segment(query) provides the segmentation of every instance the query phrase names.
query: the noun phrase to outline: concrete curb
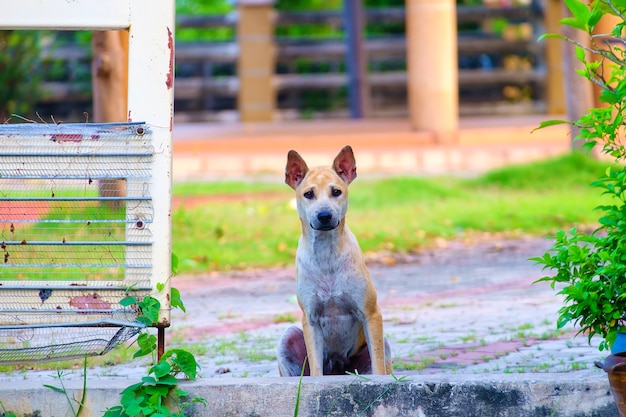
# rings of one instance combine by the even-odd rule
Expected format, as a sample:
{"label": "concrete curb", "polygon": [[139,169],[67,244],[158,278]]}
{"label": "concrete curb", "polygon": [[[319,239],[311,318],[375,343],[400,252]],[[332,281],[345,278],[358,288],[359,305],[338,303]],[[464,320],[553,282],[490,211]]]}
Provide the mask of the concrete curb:
{"label": "concrete curb", "polygon": [[[364,379],[351,376],[308,378],[303,379],[298,416],[401,416],[434,417],[440,416],[487,417],[503,416],[512,417],[613,417],[618,415],[606,374],[591,371],[559,374],[461,375],[410,375],[400,382],[389,376],[368,376]],[[193,382],[181,382],[180,387],[192,395],[207,399],[207,407],[196,405],[186,414],[190,416],[277,417],[294,415],[299,378],[246,378],[221,380],[209,379]],[[67,402],[63,395],[28,380],[0,388],[0,397],[7,411],[15,412],[19,416],[60,416],[71,415]],[[135,381],[113,378],[109,380],[88,381],[86,404],[83,416],[101,416],[106,409],[119,403],[120,391]],[[65,383],[69,396],[79,398],[82,381],[72,380]]]}
{"label": "concrete curb", "polygon": [[481,173],[487,170],[504,166],[549,158],[569,152],[571,147],[567,126],[557,126],[532,132],[545,118],[544,116],[502,118],[473,118],[461,120],[458,144],[437,144],[433,135],[428,132],[414,131],[406,119],[384,119],[304,121],[272,123],[235,124],[191,123],[175,125],[173,148],[173,177],[175,181],[213,179],[267,175],[274,177],[283,174],[287,151],[295,148],[310,165],[326,165],[342,146],[349,144],[354,148],[360,174],[429,175],[453,174],[462,175]]}

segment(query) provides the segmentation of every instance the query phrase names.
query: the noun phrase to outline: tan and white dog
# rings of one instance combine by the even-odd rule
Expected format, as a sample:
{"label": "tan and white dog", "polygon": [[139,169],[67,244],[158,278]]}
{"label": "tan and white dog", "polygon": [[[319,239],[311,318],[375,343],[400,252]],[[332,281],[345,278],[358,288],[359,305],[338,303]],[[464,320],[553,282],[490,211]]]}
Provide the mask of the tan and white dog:
{"label": "tan and white dog", "polygon": [[287,329],[280,340],[277,352],[279,371],[282,376],[341,374],[348,372],[387,374],[392,371],[390,346],[383,335],[383,321],[375,290],[358,243],[346,224],[345,218],[348,207],[348,186],[357,176],[355,159],[351,146],[345,146],[334,159],[332,167],[316,167],[309,169],[300,155],[294,150],[289,150],[284,181],[296,191],[297,210],[300,218],[302,231],[296,254],[296,281],[298,302],[303,312],[302,330],[294,326]]}

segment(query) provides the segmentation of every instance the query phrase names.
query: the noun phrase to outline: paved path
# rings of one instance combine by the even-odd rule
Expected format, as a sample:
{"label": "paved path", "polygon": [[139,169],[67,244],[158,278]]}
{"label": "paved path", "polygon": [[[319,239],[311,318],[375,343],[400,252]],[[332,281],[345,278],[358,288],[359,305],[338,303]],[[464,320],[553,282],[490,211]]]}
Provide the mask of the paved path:
{"label": "paved path", "polygon": [[[473,373],[562,372],[598,372],[592,362],[606,356],[597,350],[597,341],[590,347],[585,336],[575,337],[572,329],[557,332],[555,322],[562,299],[546,284],[532,284],[543,272],[527,258],[541,254],[549,247],[549,241],[535,239],[510,241],[488,241],[472,245],[452,244],[443,249],[431,250],[395,266],[374,265],[370,268],[377,288],[385,322],[385,332],[392,344],[396,373]],[[183,293],[189,314],[174,313],[175,328],[169,335],[170,339],[196,340],[207,347],[207,354],[201,356],[204,377],[277,376],[273,350],[282,331],[291,324],[282,320],[300,318],[294,295],[293,270],[287,269],[195,277],[179,277],[175,284]]]}
{"label": "paved path", "polygon": [[[585,336],[574,337],[572,329],[557,332],[555,323],[561,300],[547,284],[532,284],[543,272],[527,258],[543,253],[549,246],[549,241],[538,239],[521,239],[506,241],[485,241],[470,245],[453,243],[444,248],[426,251],[394,266],[374,265],[370,267],[383,311],[385,332],[391,342],[396,375],[447,373],[477,375],[511,373],[575,372],[579,375],[603,372],[594,367],[593,362],[607,356],[598,350],[596,339],[590,347]],[[173,327],[167,331],[168,347],[184,344],[195,352],[201,364],[203,378],[278,377],[274,352],[277,341],[284,329],[301,318],[294,294],[294,269],[264,270],[176,277],[174,285],[180,289],[188,312],[174,311],[172,321]],[[137,378],[145,372],[142,361],[127,365],[97,368],[89,371],[89,379]],[[51,371],[0,376],[0,382],[25,379],[51,383]],[[80,378],[80,370],[66,374],[66,379]]]}

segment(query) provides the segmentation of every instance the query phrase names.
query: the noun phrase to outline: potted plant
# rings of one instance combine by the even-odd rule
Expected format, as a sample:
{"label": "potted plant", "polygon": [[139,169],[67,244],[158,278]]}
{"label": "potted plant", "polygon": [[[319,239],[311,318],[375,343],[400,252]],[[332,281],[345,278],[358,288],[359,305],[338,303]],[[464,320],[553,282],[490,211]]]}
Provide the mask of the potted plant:
{"label": "potted plant", "polygon": [[[597,0],[588,5],[579,0],[564,0],[573,16],[562,19],[561,23],[586,32],[590,39],[590,45],[586,46],[561,35],[547,34],[542,37],[558,37],[574,44],[577,58],[585,67],[578,73],[600,87],[599,100],[607,105],[591,109],[576,121],[549,120],[542,123],[539,128],[560,123],[569,123],[581,129],[577,139],[585,141],[583,148],[601,147],[601,154],[610,157],[616,164],[608,169],[605,174],[590,185],[600,189],[603,193],[612,197],[609,204],[599,205],[599,227],[590,233],[578,231],[574,228],[568,232],[560,231],[556,234],[552,248],[542,256],[532,259],[555,273],[537,280],[549,282],[553,288],[558,285],[560,294],[565,296],[564,305],[559,311],[558,327],[562,327],[569,322],[576,324],[590,338],[597,335],[603,339],[599,346],[600,350],[609,349],[613,344],[619,331],[626,328],[626,203],[626,165],[620,165],[626,156],[626,147],[622,144],[626,114],[626,57],[624,53],[626,42],[620,38],[626,19],[626,0]],[[621,17],[611,34],[594,34],[595,25],[606,13]],[[615,64],[608,75],[603,69],[607,60]]]}
{"label": "potted plant", "polygon": [[[560,123],[568,123],[580,129],[576,139],[585,141],[583,147],[589,150],[597,148],[602,156],[615,162],[604,175],[591,184],[608,197],[608,203],[596,207],[599,213],[598,228],[590,232],[579,231],[574,228],[566,232],[561,230],[556,234],[552,248],[542,256],[532,259],[554,273],[536,281],[548,282],[564,296],[564,305],[559,309],[558,328],[573,322],[590,340],[594,336],[600,336],[602,340],[599,345],[600,351],[610,349],[614,344],[619,333],[626,330],[626,165],[623,165],[626,154],[624,141],[626,110],[626,42],[622,37],[626,23],[626,0],[594,0],[588,4],[579,0],[563,0],[572,15],[561,20],[561,24],[585,32],[590,40],[588,45],[561,35],[547,34],[542,37],[557,37],[575,45],[575,56],[582,64],[579,74],[599,87],[598,100],[604,104],[591,109],[576,121],[549,120],[542,123],[539,128]],[[614,378],[626,382],[626,355],[616,354],[608,357],[601,365],[609,374],[609,379],[622,416],[626,416],[623,391],[613,386]],[[610,33],[595,34],[596,26],[605,15],[612,15],[616,23]],[[611,378],[615,370],[617,377]]]}

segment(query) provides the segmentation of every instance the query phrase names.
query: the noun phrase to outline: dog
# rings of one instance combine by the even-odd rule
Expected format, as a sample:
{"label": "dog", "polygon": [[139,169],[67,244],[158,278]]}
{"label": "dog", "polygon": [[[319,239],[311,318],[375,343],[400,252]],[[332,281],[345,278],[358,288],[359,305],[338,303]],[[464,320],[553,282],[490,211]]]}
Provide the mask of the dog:
{"label": "dog", "polygon": [[356,372],[360,374],[388,374],[392,372],[390,345],[383,335],[383,319],[377,300],[377,295],[357,240],[347,226],[345,217],[348,207],[348,185],[357,177],[356,164],[352,148],[346,145],[335,158],[332,167],[327,166],[310,168],[294,149],[288,152],[285,176],[285,183],[295,190],[297,206],[302,231],[296,253],[296,274],[297,300],[303,313],[301,329],[293,325],[285,331],[279,342],[277,353],[279,371],[282,376],[309,376],[334,375]]}

